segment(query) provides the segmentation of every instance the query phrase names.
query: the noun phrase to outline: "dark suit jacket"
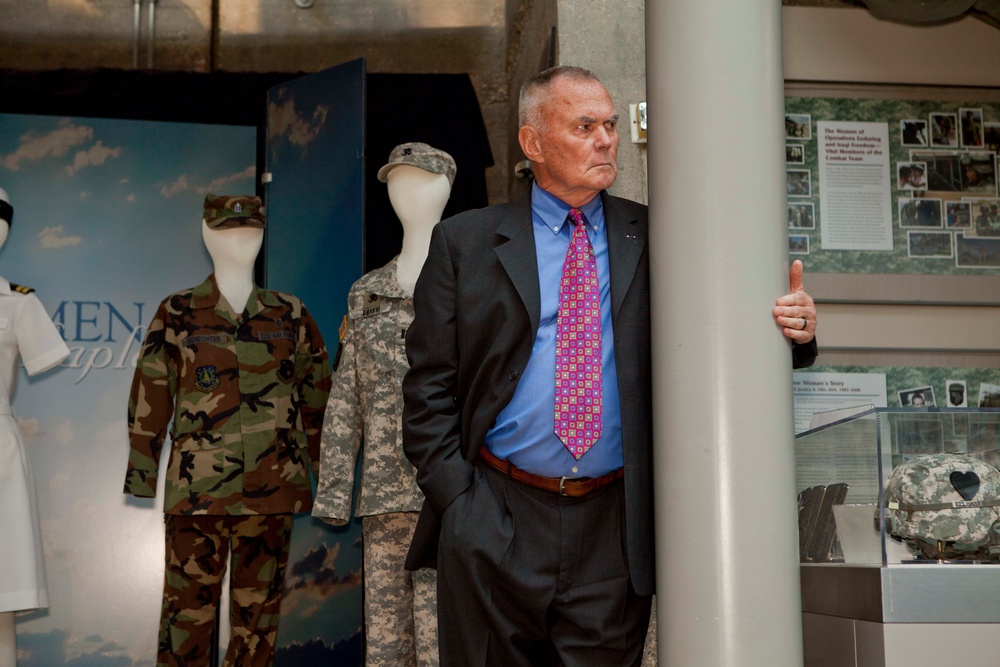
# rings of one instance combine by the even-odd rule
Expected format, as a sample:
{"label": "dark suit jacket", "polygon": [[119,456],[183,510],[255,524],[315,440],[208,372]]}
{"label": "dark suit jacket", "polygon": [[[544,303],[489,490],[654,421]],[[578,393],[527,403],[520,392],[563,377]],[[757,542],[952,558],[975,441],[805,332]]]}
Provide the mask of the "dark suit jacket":
{"label": "dark suit jacket", "polygon": [[[500,411],[510,400],[530,355],[540,316],[540,299],[529,195],[515,202],[463,213],[437,225],[432,234],[429,254],[415,289],[416,316],[406,336],[410,369],[404,380],[403,440],[405,453],[417,469],[417,481],[426,498],[406,563],[409,569],[435,565],[439,516],[471,483],[474,463],[486,434]],[[602,193],[608,240],[615,349],[621,405],[625,475],[627,551],[633,587],[641,596],[654,593],[652,458],[651,454],[651,384],[647,210],[643,205]]]}

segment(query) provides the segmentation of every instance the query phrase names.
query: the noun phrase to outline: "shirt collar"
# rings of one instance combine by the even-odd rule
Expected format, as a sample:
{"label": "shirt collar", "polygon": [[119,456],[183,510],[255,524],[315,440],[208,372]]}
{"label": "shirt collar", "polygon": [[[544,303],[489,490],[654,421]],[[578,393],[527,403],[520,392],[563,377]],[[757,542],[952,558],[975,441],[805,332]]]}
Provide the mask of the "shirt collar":
{"label": "shirt collar", "polygon": [[[531,200],[533,219],[536,223],[544,225],[548,229],[556,234],[559,233],[572,207],[561,200],[557,197],[538,186],[537,182],[533,182]],[[586,223],[595,233],[599,231],[603,220],[603,198],[599,195],[580,208],[584,215]]]}
{"label": "shirt collar", "polygon": [[[221,293],[218,287],[214,273],[211,273],[205,281],[193,289],[190,308],[217,308],[221,299]],[[265,307],[273,307],[280,304],[274,294],[254,284],[248,303],[251,317]]]}

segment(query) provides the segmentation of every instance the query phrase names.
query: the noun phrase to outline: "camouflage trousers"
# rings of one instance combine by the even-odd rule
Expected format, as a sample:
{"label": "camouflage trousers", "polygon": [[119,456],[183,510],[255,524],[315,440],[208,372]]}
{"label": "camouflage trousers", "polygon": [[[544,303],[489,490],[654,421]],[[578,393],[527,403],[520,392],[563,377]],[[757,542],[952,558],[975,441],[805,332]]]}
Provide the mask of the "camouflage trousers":
{"label": "camouflage trousers", "polygon": [[364,608],[366,632],[366,667],[435,667],[439,666],[437,618],[436,572],[430,568],[412,572],[404,570],[405,557],[413,535],[419,512],[398,512],[362,517],[364,568]]}
{"label": "camouflage trousers", "polygon": [[293,519],[291,514],[232,516],[197,515],[193,516],[165,515],[166,535],[166,569],[158,645],[157,667],[209,667],[212,644],[221,594],[221,581],[230,559],[230,614],[231,638],[223,663],[226,667],[269,667],[273,664],[282,590]]}

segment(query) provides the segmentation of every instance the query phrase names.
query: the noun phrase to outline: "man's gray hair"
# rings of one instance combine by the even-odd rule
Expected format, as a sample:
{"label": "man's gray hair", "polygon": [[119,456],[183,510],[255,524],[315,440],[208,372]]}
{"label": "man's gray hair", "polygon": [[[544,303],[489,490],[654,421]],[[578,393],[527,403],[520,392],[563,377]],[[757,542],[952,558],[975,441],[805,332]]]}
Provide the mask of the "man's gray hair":
{"label": "man's gray hair", "polygon": [[550,68],[539,73],[525,81],[520,90],[518,112],[518,126],[530,125],[541,130],[543,124],[541,109],[542,105],[546,101],[552,85],[556,80],[565,79],[600,82],[598,78],[589,70],[580,67],[565,65]]}

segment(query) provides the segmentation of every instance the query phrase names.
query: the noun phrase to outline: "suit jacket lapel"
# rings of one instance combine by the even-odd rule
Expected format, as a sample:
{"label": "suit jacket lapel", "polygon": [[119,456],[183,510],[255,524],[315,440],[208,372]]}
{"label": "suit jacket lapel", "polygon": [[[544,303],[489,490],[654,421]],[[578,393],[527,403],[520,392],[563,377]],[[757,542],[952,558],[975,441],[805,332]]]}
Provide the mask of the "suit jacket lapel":
{"label": "suit jacket lapel", "polygon": [[521,299],[530,318],[532,334],[538,330],[540,313],[540,291],[529,193],[514,203],[499,222],[496,231],[497,235],[507,240],[496,247],[494,251]]}
{"label": "suit jacket lapel", "polygon": [[634,277],[637,265],[647,242],[647,230],[645,226],[638,224],[637,219],[628,215],[624,209],[616,199],[602,193],[609,250],[609,257],[612,298],[612,316],[616,318],[621,305]]}

